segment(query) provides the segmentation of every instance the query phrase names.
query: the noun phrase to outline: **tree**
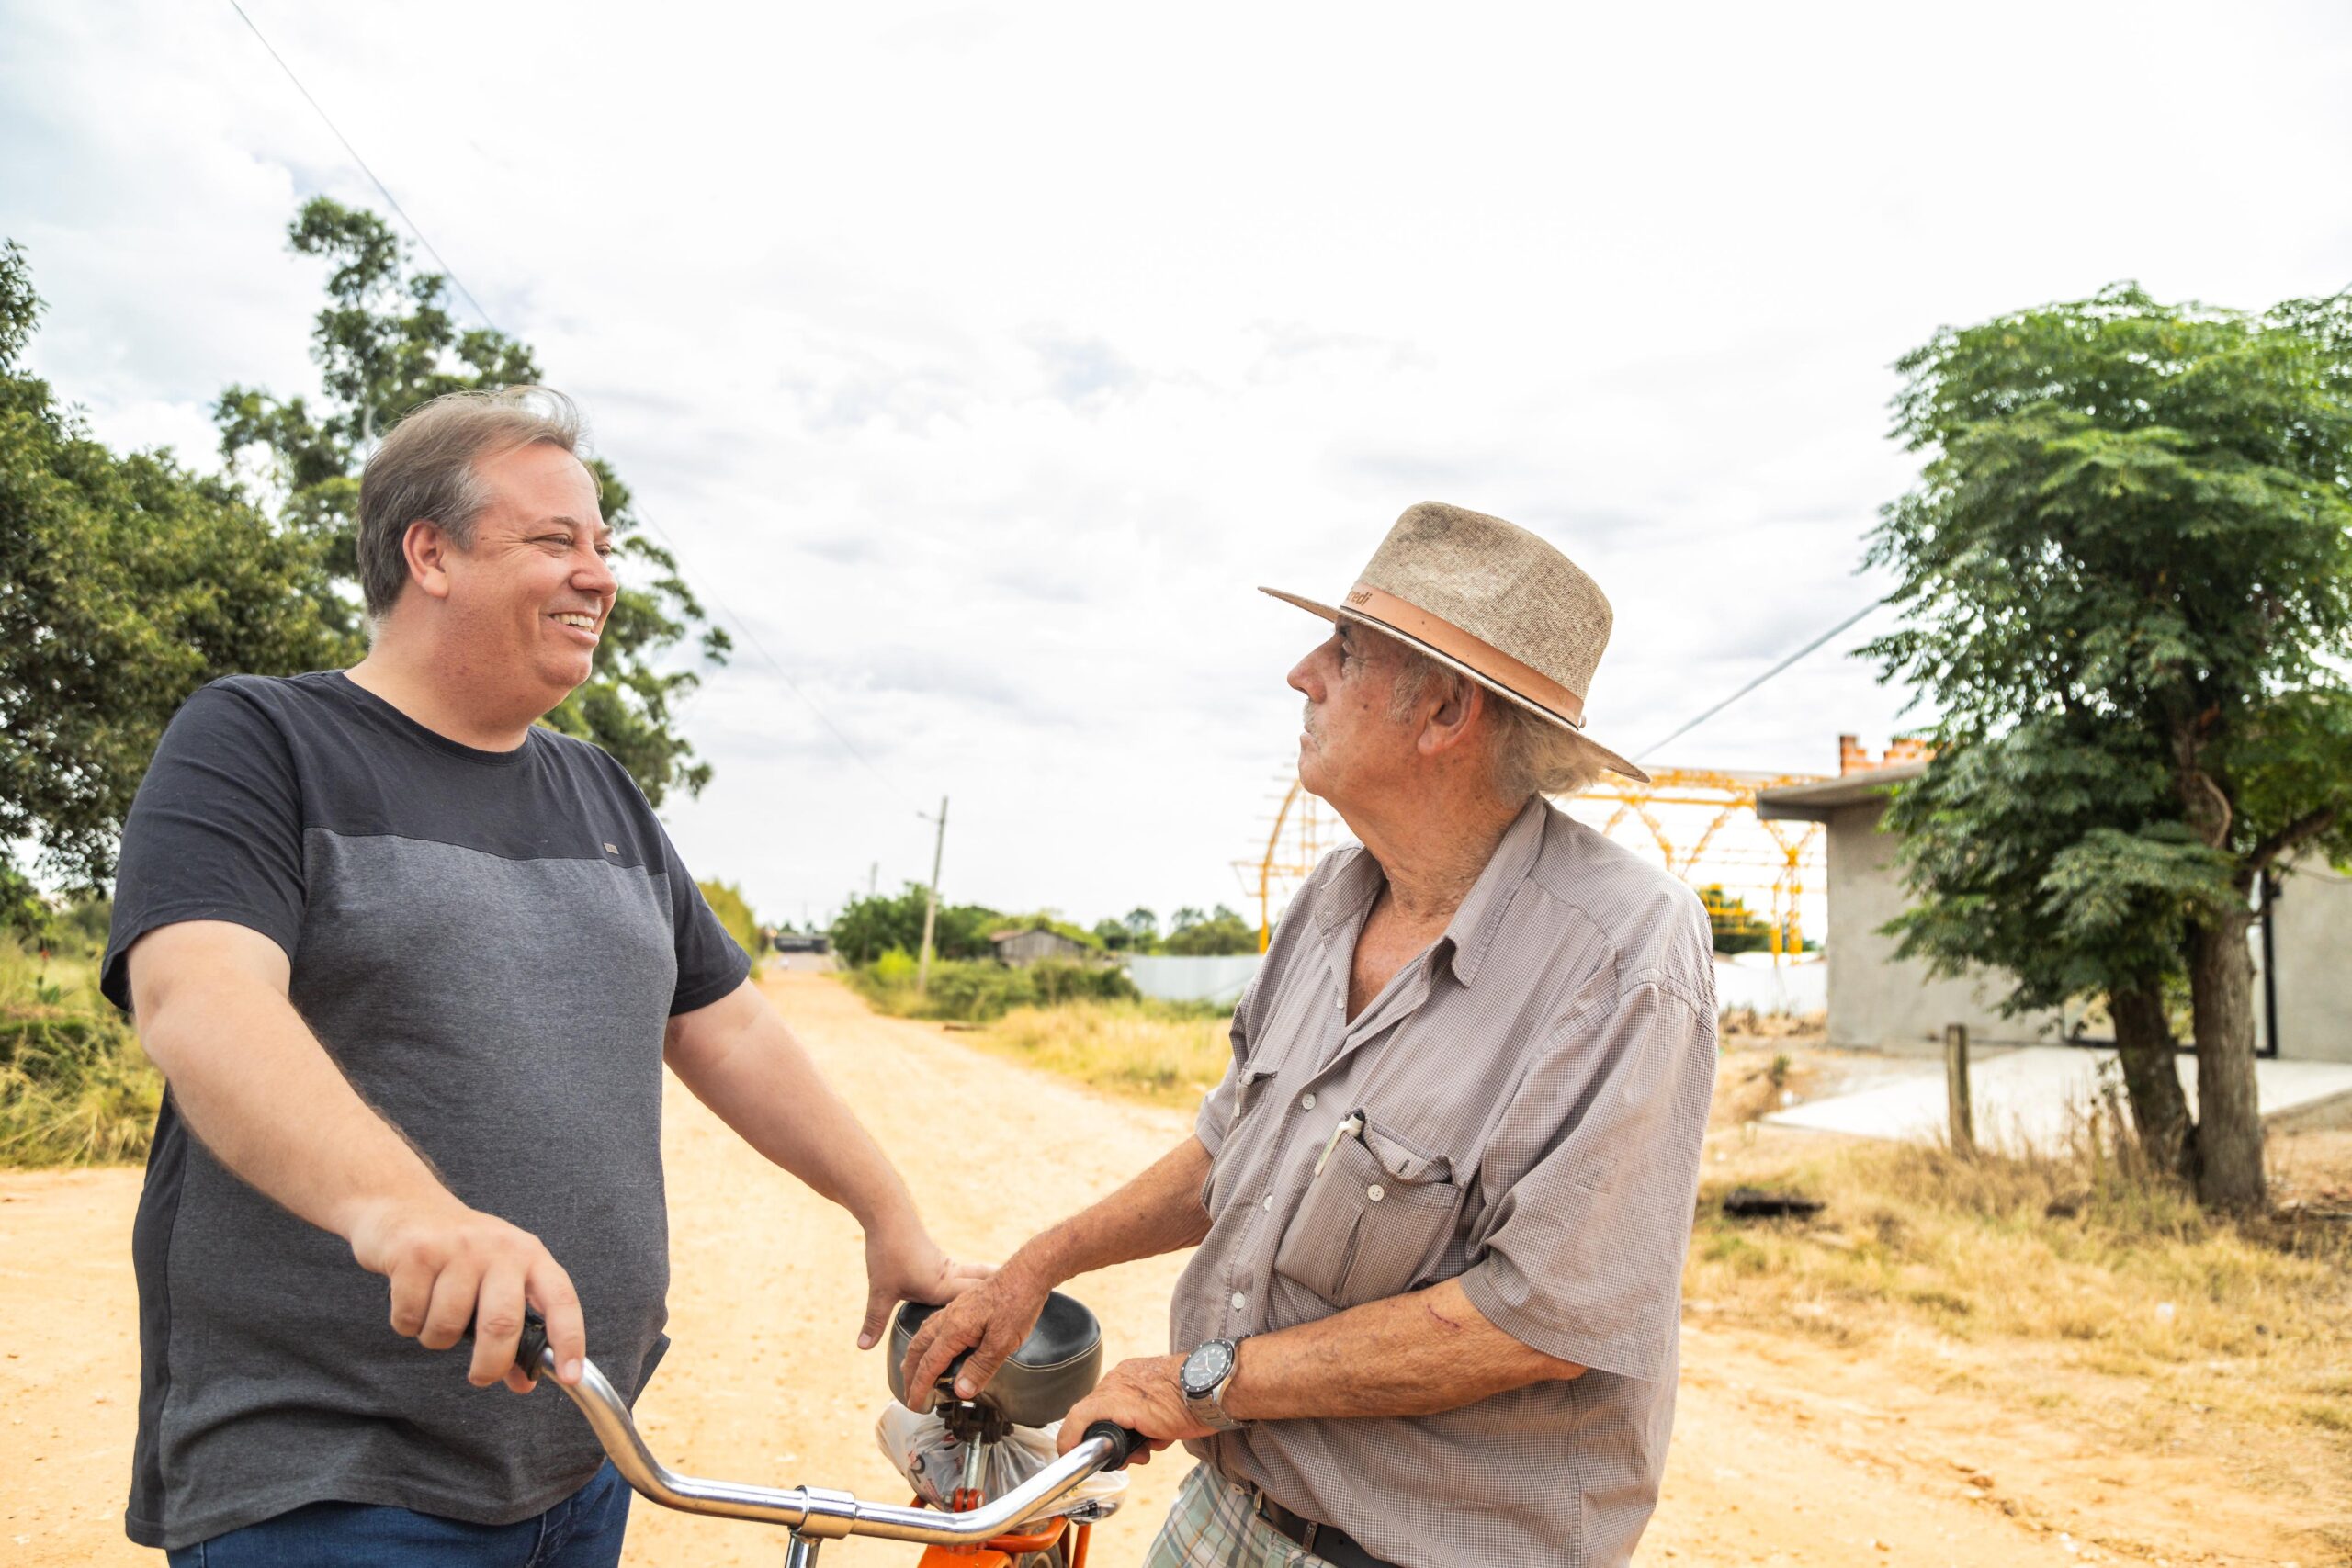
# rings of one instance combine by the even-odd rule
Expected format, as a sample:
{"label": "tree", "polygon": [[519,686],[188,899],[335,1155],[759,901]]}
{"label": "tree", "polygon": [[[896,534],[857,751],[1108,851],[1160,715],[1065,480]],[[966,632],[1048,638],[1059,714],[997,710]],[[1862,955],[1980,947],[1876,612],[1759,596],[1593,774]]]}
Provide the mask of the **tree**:
{"label": "tree", "polygon": [[[2245,1210],[2264,1202],[2261,1129],[2254,1094],[2251,904],[2261,877],[2289,872],[2297,853],[2352,856],[2352,694],[2342,673],[2352,611],[2352,306],[2340,299],[2289,302],[2262,316],[2160,302],[2120,284],[2089,299],[2015,313],[1938,336],[1902,361],[1895,430],[1912,449],[1929,453],[1919,487],[1884,510],[1869,558],[1894,569],[1905,626],[1872,645],[1885,676],[1908,678],[1939,710],[1930,776],[1958,781],[1968,750],[2003,749],[1971,788],[1944,794],[1947,834],[1984,832],[1988,852],[2016,855],[2018,864],[1984,883],[1939,877],[1933,849],[1911,863],[1929,901],[2033,890],[2029,910],[2081,976],[2100,972],[2120,1020],[2151,998],[2152,955],[2107,942],[2135,919],[2177,923],[2192,998],[2199,1082],[2198,1190],[2208,1206]],[[1995,964],[2028,926],[1958,919],[1941,930]],[[2093,799],[2005,803],[1996,784],[2030,787],[2048,761]]]}
{"label": "tree", "polygon": [[1210,915],[1201,916],[1197,910],[1187,911],[1194,917],[1164,940],[1160,946],[1166,953],[1187,956],[1215,956],[1253,953],[1257,952],[1257,931],[1234,910],[1219,904]]}
{"label": "tree", "polygon": [[2052,1009],[2072,998],[2106,996],[2136,1133],[2152,1162],[2194,1179],[2196,1139],[2176,1066],[2166,991],[2179,974],[2188,915],[2211,896],[2219,869],[2171,812],[2170,777],[2158,747],[2063,713],[2037,713],[1996,734],[1963,734],[1952,724],[1924,775],[1896,793],[1885,826],[1905,835],[1902,864],[1918,900],[1892,924],[1902,956],[1925,958],[1939,975],[1991,964],[2007,976],[2004,1014]]}
{"label": "tree", "polygon": [[[847,962],[858,965],[869,964],[893,950],[910,954],[920,946],[928,889],[923,884],[910,882],[896,895],[851,897],[828,929],[833,949]],[[989,936],[1003,926],[1004,919],[999,912],[979,905],[943,905],[938,909],[934,938],[935,951],[942,959],[968,959],[993,956]]]}
{"label": "tree", "polygon": [[1124,919],[1133,942],[1138,949],[1148,950],[1157,941],[1159,928],[1158,915],[1148,908],[1137,907],[1127,913]]}
{"label": "tree", "polygon": [[[320,197],[306,202],[288,229],[292,249],[334,264],[311,338],[326,399],[321,407],[235,385],[224,389],[214,409],[224,457],[234,465],[262,464],[264,485],[287,529],[315,542],[338,578],[355,580],[359,468],[381,434],[413,407],[445,392],[538,382],[540,370],[528,346],[492,328],[460,329],[448,310],[447,277],[413,269],[408,251],[378,215]],[[621,761],[657,807],[673,787],[696,795],[711,775],[675,725],[673,707],[699,681],[668,652],[697,626],[704,657],[723,663],[730,644],[722,629],[707,626],[671,554],[640,533],[630,493],[602,458],[588,457],[624,582],[595,653],[594,675],[543,722],[597,743]],[[359,607],[345,598],[334,605],[340,630],[357,633]]]}
{"label": "tree", "polygon": [[[347,662],[358,653],[320,543],[312,535],[277,527],[222,480],[189,474],[163,451],[116,456],[20,365],[41,310],[21,247],[0,245],[0,842],[29,842],[46,871],[69,885],[95,889],[110,878],[120,824],[165,724],[192,690],[227,672],[287,673]],[[0,854],[0,897],[23,919],[35,907],[23,874]]]}

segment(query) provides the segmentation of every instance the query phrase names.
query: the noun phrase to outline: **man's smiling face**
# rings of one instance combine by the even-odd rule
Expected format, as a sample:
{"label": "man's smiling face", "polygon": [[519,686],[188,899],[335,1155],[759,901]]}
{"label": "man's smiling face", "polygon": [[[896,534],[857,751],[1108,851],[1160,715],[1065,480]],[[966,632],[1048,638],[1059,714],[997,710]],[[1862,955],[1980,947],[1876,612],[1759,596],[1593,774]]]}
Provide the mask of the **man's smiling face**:
{"label": "man's smiling face", "polygon": [[469,546],[451,552],[448,611],[459,664],[469,678],[537,704],[535,714],[548,712],[587,680],[618,588],[609,564],[613,536],[601,516],[594,479],[576,457],[552,445],[535,444],[478,461],[474,471],[491,498],[474,523]]}

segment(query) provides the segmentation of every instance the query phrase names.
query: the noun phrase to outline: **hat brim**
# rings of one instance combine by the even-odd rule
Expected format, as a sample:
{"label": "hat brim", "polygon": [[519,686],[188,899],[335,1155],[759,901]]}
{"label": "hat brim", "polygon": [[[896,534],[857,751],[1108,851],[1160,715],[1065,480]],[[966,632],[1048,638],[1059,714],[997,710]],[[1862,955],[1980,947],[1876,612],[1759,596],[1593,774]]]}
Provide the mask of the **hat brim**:
{"label": "hat brim", "polygon": [[1601,768],[1646,784],[1651,777],[1633,762],[1596,742],[1559,715],[1515,691],[1496,679],[1382,620],[1346,608],[1329,605],[1297,594],[1261,585],[1260,592],[1336,624],[1341,618],[1368,626],[1405,643],[1445,667],[1465,676],[1522,709],[1565,731]]}

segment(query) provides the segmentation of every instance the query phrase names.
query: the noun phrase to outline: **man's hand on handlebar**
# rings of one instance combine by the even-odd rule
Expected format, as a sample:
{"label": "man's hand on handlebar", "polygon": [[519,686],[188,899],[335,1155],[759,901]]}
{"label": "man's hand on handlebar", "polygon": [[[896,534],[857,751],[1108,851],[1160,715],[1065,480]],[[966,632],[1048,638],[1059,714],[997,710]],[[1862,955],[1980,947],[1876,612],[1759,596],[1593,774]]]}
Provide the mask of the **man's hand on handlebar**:
{"label": "man's hand on handlebar", "polygon": [[859,1349],[867,1349],[885,1337],[891,1312],[900,1300],[933,1304],[950,1303],[995,1273],[994,1265],[956,1261],[944,1252],[917,1222],[912,1228],[894,1232],[870,1231],[865,1239],[868,1298],[858,1338]]}
{"label": "man's hand on handlebar", "polygon": [[1180,1375],[1185,1357],[1172,1355],[1132,1359],[1118,1364],[1062,1420],[1057,1451],[1067,1453],[1081,1440],[1095,1423],[1107,1420],[1139,1434],[1147,1441],[1136,1449],[1130,1462],[1139,1464],[1173,1441],[1209,1437],[1213,1432],[1192,1415],[1182,1392]]}
{"label": "man's hand on handlebar", "polygon": [[969,1348],[973,1353],[957,1374],[957,1397],[971,1398],[988,1384],[1002,1363],[1027,1339],[1043,1311],[1052,1287],[1016,1262],[1009,1263],[963,1292],[949,1305],[930,1317],[913,1337],[903,1370],[905,1393],[912,1408],[926,1410],[932,1390],[955,1358]]}
{"label": "man's hand on handlebar", "polygon": [[532,1382],[514,1362],[527,1303],[544,1317],[560,1382],[577,1383],[586,1352],[582,1309],[569,1276],[535,1235],[494,1216],[476,1211],[446,1195],[419,1202],[383,1202],[367,1213],[350,1230],[352,1251],[359,1265],[390,1279],[390,1326],[431,1349],[448,1349],[470,1330],[474,1337],[469,1380],[481,1388],[503,1380],[515,1393],[529,1393]]}

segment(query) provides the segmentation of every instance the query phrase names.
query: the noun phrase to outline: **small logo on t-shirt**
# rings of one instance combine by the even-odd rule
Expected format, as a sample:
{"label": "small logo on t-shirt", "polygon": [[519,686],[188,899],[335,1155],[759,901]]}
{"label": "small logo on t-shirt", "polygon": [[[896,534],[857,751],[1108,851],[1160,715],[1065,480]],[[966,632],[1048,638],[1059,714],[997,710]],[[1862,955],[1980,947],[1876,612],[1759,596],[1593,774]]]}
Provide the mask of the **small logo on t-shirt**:
{"label": "small logo on t-shirt", "polygon": [[609,854],[617,854],[621,852],[616,844],[609,842],[605,842],[602,847]]}

